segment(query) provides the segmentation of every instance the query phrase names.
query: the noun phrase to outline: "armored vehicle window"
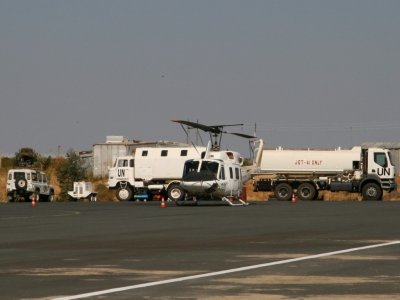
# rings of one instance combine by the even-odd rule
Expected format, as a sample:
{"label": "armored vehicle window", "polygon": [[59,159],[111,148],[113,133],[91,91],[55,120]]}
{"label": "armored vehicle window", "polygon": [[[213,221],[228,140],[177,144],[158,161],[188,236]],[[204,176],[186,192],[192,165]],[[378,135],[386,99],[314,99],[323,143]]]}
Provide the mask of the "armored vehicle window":
{"label": "armored vehicle window", "polygon": [[384,153],[374,153],[374,159],[375,163],[376,163],[382,167],[387,167],[387,163],[386,154]]}
{"label": "armored vehicle window", "polygon": [[181,156],[187,156],[188,152],[188,150],[181,150]]}
{"label": "armored vehicle window", "polygon": [[128,167],[128,160],[126,159],[122,159],[118,161],[118,167]]}
{"label": "armored vehicle window", "polygon": [[43,175],[43,182],[46,183],[47,183],[47,177],[44,173]]}
{"label": "armored vehicle window", "polygon": [[42,182],[43,180],[42,175],[43,174],[39,173],[37,175],[37,180],[38,182]]}
{"label": "armored vehicle window", "polygon": [[142,156],[147,156],[148,155],[148,151],[147,150],[143,150],[142,152]]}
{"label": "armored vehicle window", "polygon": [[162,150],[161,152],[161,156],[164,157],[166,157],[168,154],[168,150]]}
{"label": "armored vehicle window", "polygon": [[131,159],[130,162],[130,167],[133,168],[134,166],[134,159]]}

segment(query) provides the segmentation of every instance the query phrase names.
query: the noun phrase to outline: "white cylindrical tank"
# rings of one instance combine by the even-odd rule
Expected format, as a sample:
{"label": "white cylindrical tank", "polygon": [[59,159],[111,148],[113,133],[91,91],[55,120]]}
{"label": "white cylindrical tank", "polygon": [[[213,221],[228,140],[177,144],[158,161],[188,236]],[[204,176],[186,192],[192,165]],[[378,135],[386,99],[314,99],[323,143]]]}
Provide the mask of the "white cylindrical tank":
{"label": "white cylindrical tank", "polygon": [[351,170],[356,168],[360,168],[361,151],[361,147],[355,147],[349,150],[343,150],[340,148],[329,150],[298,150],[278,148],[274,150],[264,149],[260,166],[260,172],[269,174],[278,173],[337,173],[342,172],[345,170]]}

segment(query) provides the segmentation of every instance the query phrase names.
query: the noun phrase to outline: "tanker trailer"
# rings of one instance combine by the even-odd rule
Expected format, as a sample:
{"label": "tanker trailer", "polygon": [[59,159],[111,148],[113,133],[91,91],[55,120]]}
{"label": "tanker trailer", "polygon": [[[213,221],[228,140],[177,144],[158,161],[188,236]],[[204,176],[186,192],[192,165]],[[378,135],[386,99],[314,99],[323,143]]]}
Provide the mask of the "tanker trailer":
{"label": "tanker trailer", "polygon": [[341,191],[361,193],[364,200],[381,200],[384,190],[390,192],[396,189],[395,176],[395,169],[391,161],[390,153],[387,149],[377,148],[366,148],[356,147],[346,150],[339,148],[328,150],[313,150],[307,149],[300,150],[279,148],[275,149],[264,149],[259,170],[252,175],[265,175],[263,179],[254,180],[254,191],[272,191],[278,200],[290,200],[293,194],[297,194],[299,200],[311,200],[316,199],[320,190]]}

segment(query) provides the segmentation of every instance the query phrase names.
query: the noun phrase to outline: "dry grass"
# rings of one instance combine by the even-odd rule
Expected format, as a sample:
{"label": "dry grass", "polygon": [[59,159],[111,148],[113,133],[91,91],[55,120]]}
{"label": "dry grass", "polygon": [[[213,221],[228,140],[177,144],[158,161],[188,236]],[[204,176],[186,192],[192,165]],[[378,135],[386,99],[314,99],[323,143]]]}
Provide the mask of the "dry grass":
{"label": "dry grass", "polygon": [[7,179],[7,170],[5,169],[0,169],[0,202],[2,202],[6,201],[7,197],[6,189]]}
{"label": "dry grass", "polygon": [[94,190],[98,193],[97,196],[97,200],[100,201],[114,201],[112,202],[119,201],[116,199],[115,192],[113,191],[108,189],[106,185],[107,181],[107,179],[97,179],[92,182]]}

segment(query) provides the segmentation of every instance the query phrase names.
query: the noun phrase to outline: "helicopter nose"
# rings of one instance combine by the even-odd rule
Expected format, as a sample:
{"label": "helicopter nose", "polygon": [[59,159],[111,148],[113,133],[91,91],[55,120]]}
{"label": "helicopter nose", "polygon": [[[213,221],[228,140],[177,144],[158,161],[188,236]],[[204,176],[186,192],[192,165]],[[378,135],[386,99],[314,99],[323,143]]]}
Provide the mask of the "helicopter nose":
{"label": "helicopter nose", "polygon": [[218,184],[214,181],[191,181],[193,182],[187,181],[183,181],[181,184],[182,188],[190,193],[212,193],[216,191],[218,187]]}

